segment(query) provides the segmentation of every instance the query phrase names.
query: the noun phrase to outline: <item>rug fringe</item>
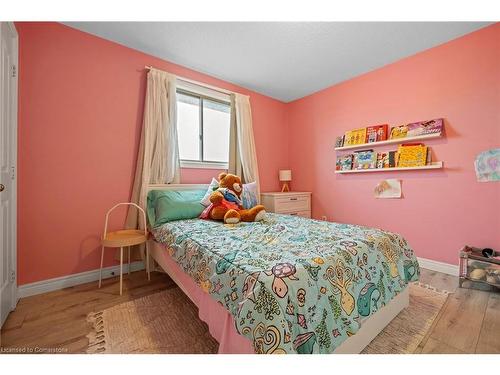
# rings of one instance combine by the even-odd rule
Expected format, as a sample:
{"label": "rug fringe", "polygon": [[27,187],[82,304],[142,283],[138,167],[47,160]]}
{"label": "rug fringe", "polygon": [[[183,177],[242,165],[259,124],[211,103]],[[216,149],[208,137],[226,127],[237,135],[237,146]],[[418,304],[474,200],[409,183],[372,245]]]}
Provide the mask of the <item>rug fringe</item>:
{"label": "rug fringe", "polygon": [[94,354],[101,353],[105,352],[106,348],[106,343],[105,339],[104,330],[103,311],[96,313],[92,312],[87,315],[87,322],[92,326],[93,330],[86,336],[89,340],[89,344],[88,348],[86,352],[89,354]]}
{"label": "rug fringe", "polygon": [[425,284],[418,281],[414,282],[415,283],[413,284],[426,289],[432,290],[439,293],[446,294],[446,295],[451,294],[451,292],[446,290],[442,289],[435,288],[435,287],[428,284]]}

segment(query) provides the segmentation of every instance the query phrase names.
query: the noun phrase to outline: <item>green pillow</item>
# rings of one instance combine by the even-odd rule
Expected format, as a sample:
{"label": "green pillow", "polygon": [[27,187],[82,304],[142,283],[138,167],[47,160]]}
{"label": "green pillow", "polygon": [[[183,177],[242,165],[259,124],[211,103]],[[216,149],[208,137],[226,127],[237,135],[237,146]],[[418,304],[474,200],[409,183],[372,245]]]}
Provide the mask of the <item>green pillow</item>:
{"label": "green pillow", "polygon": [[153,190],[148,193],[147,202],[147,215],[150,226],[156,227],[170,221],[195,218],[199,216],[205,207],[200,203],[204,196],[206,190]]}

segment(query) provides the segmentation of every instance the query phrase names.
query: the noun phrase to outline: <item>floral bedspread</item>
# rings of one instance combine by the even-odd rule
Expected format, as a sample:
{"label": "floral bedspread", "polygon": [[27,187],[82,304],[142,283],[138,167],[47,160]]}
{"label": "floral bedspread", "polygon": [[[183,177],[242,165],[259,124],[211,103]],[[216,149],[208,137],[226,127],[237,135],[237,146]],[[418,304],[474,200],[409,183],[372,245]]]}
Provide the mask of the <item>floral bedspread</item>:
{"label": "floral bedspread", "polygon": [[235,225],[225,225],[219,222],[198,219],[174,221],[154,229],[153,233],[157,241],[167,245],[171,255],[199,286],[227,309],[234,317],[237,331],[254,342],[255,353],[330,353],[346,339],[357,332],[364,319],[377,311],[405,288],[409,281],[418,280],[420,271],[412,249],[400,235],[372,228],[313,220],[300,217],[267,213],[266,220],[256,223],[242,223]]}

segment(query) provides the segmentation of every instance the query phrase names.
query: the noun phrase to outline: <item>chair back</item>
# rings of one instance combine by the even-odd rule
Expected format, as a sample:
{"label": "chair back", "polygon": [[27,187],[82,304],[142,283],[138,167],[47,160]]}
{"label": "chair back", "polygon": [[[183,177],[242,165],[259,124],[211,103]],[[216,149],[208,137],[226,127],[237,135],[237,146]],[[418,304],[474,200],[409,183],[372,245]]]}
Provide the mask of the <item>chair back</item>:
{"label": "chair back", "polygon": [[122,202],[124,203],[119,203],[112,207],[106,214],[105,220],[104,233],[103,238],[106,238],[107,229],[108,225],[108,221],[110,213],[118,207],[123,205],[134,206],[142,213],[143,220],[144,226],[144,235],[147,236],[147,232],[146,217],[145,212],[141,207],[134,203],[130,202]]}

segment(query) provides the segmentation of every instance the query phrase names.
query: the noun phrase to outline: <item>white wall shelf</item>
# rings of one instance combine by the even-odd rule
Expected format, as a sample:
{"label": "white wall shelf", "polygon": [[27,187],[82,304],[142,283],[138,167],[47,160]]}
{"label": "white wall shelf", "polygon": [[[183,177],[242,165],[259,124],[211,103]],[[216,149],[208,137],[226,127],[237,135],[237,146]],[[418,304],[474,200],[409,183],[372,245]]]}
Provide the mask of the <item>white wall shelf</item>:
{"label": "white wall shelf", "polygon": [[340,147],[335,147],[335,151],[352,150],[382,146],[386,145],[406,143],[431,139],[438,138],[442,137],[442,133],[434,133],[432,134],[420,135],[418,136],[401,138],[391,139],[384,141],[373,142],[353,145]]}
{"label": "white wall shelf", "polygon": [[422,170],[439,169],[443,169],[443,164],[442,160],[437,162],[434,162],[428,165],[416,167],[405,167],[383,168],[364,169],[346,170],[336,170],[334,174],[362,173],[377,172],[386,172],[405,171]]}

